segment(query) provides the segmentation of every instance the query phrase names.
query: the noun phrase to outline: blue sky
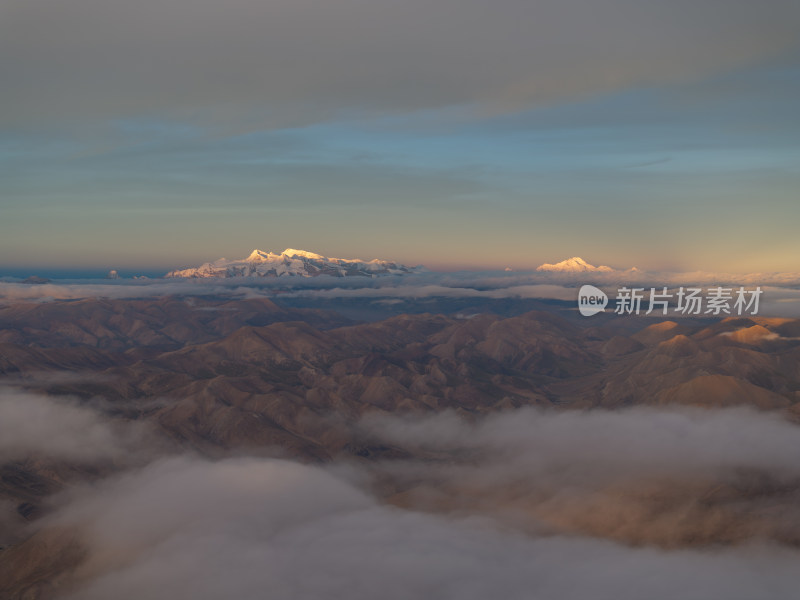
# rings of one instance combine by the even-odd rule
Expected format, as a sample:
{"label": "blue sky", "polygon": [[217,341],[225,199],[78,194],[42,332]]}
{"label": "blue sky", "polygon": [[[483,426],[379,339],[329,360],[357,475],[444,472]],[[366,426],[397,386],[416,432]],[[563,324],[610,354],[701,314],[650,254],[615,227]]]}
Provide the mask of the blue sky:
{"label": "blue sky", "polygon": [[[264,49],[254,32],[252,47],[234,48],[221,65],[169,63],[186,59],[180,40],[201,57],[211,43],[168,24],[151,34],[167,65],[147,63],[145,41],[118,42],[112,35],[118,15],[94,2],[79,0],[75,12],[100,13],[85,43],[23,38],[9,40],[2,73],[19,82],[0,125],[0,267],[76,267],[166,269],[224,257],[241,258],[254,248],[276,251],[292,246],[340,257],[386,258],[438,268],[527,268],[573,256],[618,267],[744,271],[798,270],[800,199],[800,52],[780,11],[793,16],[791,4],[776,1],[772,17],[738,2],[742,15],[697,14],[680,1],[665,22],[665,2],[649,2],[651,13],[636,14],[626,2],[543,4],[544,16],[564,28],[529,40],[524,30],[515,33],[514,19],[485,13],[485,4],[469,1],[467,11],[481,17],[470,31],[508,44],[498,55],[471,52],[471,40],[450,33],[446,22],[418,26],[422,46],[432,38],[430,67],[413,57],[415,21],[407,15],[406,36],[389,36],[392,13],[347,0],[334,0],[357,26],[360,14],[388,36],[367,35],[353,51],[337,29],[304,64],[290,38]],[[298,64],[270,65],[257,86],[230,68],[255,69],[254,54],[284,48]],[[0,9],[33,30],[53,4],[36,0]],[[594,6],[608,11],[588,40],[573,12]],[[340,49],[350,60],[322,72],[315,65],[320,52]],[[291,5],[286,21],[303,31],[312,7]],[[118,75],[116,65],[154,93],[137,96]],[[81,53],[106,49],[110,59],[86,66]],[[62,76],[48,66],[61,42],[65,56]],[[254,3],[238,0],[230,9],[266,17]],[[534,60],[530,71],[525,56],[544,49],[560,58]],[[155,3],[147,2],[136,13],[144,28]],[[656,41],[638,31],[646,24]]]}

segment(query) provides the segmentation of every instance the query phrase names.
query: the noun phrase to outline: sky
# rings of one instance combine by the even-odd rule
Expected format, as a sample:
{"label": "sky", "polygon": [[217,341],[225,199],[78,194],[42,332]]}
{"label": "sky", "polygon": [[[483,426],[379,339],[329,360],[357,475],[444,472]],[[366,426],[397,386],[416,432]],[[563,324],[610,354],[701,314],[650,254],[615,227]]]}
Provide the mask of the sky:
{"label": "sky", "polygon": [[0,13],[0,271],[23,268],[174,269],[217,259],[246,257],[254,247],[278,252],[290,246],[342,258],[382,258],[439,269],[527,269],[573,256],[619,268],[752,272],[800,270],[800,110],[800,4],[792,0],[541,0],[533,3],[516,0],[290,0],[145,0],[124,3],[105,0],[3,0]]}

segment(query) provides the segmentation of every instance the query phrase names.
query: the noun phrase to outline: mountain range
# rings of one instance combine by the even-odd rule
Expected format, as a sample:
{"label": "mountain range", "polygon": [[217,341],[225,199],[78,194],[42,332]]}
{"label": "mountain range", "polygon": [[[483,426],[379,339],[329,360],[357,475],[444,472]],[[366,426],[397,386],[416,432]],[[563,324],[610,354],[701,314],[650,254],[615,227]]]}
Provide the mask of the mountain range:
{"label": "mountain range", "polygon": [[166,274],[166,278],[219,278],[242,277],[310,277],[324,275],[339,277],[348,277],[352,276],[371,277],[382,275],[398,275],[421,271],[422,266],[410,267],[391,261],[377,259],[366,261],[359,259],[345,259],[329,257],[299,249],[288,248],[279,254],[256,249],[246,258],[237,260],[229,260],[224,258],[193,268],[174,270]]}
{"label": "mountain range", "polygon": [[573,257],[554,264],[546,263],[539,266],[536,270],[540,272],[571,273],[598,272],[614,272],[613,268],[606,266],[594,266],[588,263],[580,257]]}
{"label": "mountain range", "polygon": [[[266,299],[230,300],[167,298],[155,300],[88,300],[16,305],[0,308],[0,377],[11,377],[43,392],[89,398],[100,394],[123,413],[138,414],[143,398],[171,398],[170,402],[149,416],[172,439],[190,440],[195,447],[229,447],[277,442],[303,458],[330,456],[344,449],[316,429],[309,417],[331,411],[352,417],[366,411],[423,412],[451,409],[476,413],[529,405],[556,408],[618,407],[639,404],[748,405],[797,413],[800,408],[800,319],[730,318],[714,322],[629,319],[624,324],[569,321],[552,312],[536,311],[505,318],[487,313],[469,318],[439,314],[404,314],[371,323],[355,323],[327,310],[288,308]],[[42,374],[66,371],[82,375],[57,383]],[[250,414],[262,415],[258,427],[232,425]]]}
{"label": "mountain range", "polygon": [[[375,493],[388,504],[405,507],[431,497],[431,486],[388,465],[413,460],[450,467],[453,456],[390,441],[353,426],[369,418],[389,415],[418,418],[450,411],[469,421],[533,406],[554,416],[638,406],[748,407],[800,421],[800,320],[761,318],[580,320],[568,311],[531,311],[513,315],[448,313],[401,314],[373,322],[357,322],[329,310],[290,307],[280,297],[235,299],[208,296],[132,300],[99,298],[42,302],[19,302],[0,306],[0,383],[35,397],[95,411],[110,425],[135,424],[151,433],[146,449],[166,453],[190,452],[213,458],[278,450],[282,456],[313,463],[346,462],[388,469],[375,477]],[[667,548],[738,543],[756,536],[797,547],[800,542],[800,526],[784,515],[795,508],[800,481],[776,479],[751,467],[725,478],[690,476],[614,481],[593,495],[571,500],[554,512],[546,486],[519,504],[516,485],[490,492],[508,495],[511,507],[558,532],[594,536],[629,544],[654,544]],[[34,453],[0,462],[0,502],[10,523],[38,522],[48,512],[48,497],[77,483],[95,481],[121,471],[119,456],[80,460]],[[42,526],[31,536],[0,549],[0,598],[42,599],[86,565],[85,540],[63,528]],[[488,491],[454,488],[445,503],[497,501]],[[679,526],[660,527],[664,515],[673,515]],[[605,496],[614,510],[599,511]],[[631,529],[631,519],[643,525]]]}
{"label": "mountain range", "polygon": [[[410,267],[394,261],[377,259],[367,261],[359,259],[346,259],[330,257],[300,249],[288,248],[279,253],[254,249],[247,258],[231,260],[224,258],[202,264],[198,267],[179,269],[168,272],[164,277],[171,278],[220,278],[243,277],[312,277],[322,275],[341,277],[374,277],[382,275],[400,275],[425,271],[421,265]],[[545,263],[536,268],[536,271],[557,274],[602,273],[611,273],[615,270],[607,266],[595,266],[576,256],[554,264]]]}

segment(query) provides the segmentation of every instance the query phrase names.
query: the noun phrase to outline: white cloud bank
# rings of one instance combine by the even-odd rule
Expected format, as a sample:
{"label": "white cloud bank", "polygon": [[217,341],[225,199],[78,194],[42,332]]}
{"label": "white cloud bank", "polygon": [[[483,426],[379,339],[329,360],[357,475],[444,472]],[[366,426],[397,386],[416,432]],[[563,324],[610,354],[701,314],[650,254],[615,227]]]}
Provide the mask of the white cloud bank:
{"label": "white cloud bank", "polygon": [[55,400],[49,397],[0,388],[0,463],[26,459],[43,457],[69,462],[88,463],[126,461],[134,455],[140,453],[143,445],[148,441],[146,428],[142,425],[126,421],[116,421],[103,417],[91,407],[79,405],[68,399]]}
{"label": "white cloud bank", "polygon": [[619,411],[596,410],[584,411],[543,411],[533,408],[522,408],[510,412],[491,415],[473,424],[450,411],[433,416],[403,419],[389,415],[368,415],[359,423],[364,432],[380,441],[412,450],[465,452],[502,463],[525,461],[525,469],[531,476],[542,475],[554,469],[566,476],[562,468],[581,469],[594,477],[611,475],[663,475],[696,473],[739,468],[760,469],[800,476],[800,465],[794,456],[800,445],[800,429],[777,414],[758,412],[744,407],[715,411],[690,407],[672,407],[668,410],[638,407]]}
{"label": "white cloud bank", "polygon": [[630,548],[603,541],[571,537],[531,537],[497,527],[491,521],[436,516],[380,506],[359,490],[319,469],[278,460],[242,459],[213,463],[177,457],[108,483],[88,496],[79,497],[56,518],[58,525],[83,525],[91,548],[90,558],[78,574],[84,583],[72,593],[59,596],[64,600],[125,599],[246,599],[273,598],[371,600],[378,597],[390,599],[551,599],[723,598],[727,600],[789,597],[800,583],[796,552],[774,547],[751,547],[713,552],[689,551],[671,552]]}
{"label": "white cloud bank", "polygon": [[[644,490],[638,502],[657,506],[664,500],[645,484],[664,478],[680,490],[683,482],[753,469],[787,481],[800,474],[795,458],[800,444],[800,428],[773,416],[744,411],[647,410],[547,413],[524,409],[471,424],[451,414],[412,421],[390,417],[370,418],[360,424],[361,433],[384,443],[420,451],[424,459],[393,463],[341,464],[321,468],[278,459],[234,458],[214,462],[194,457],[173,457],[69,493],[39,527],[76,528],[89,552],[71,587],[62,590],[58,600],[141,599],[294,598],[300,600],[445,599],[633,599],[788,598],[800,587],[797,549],[767,541],[664,550],[652,545],[632,546],[574,533],[518,526],[504,512],[524,506],[536,513],[537,495],[547,488],[551,505],[569,505],[575,498],[588,498],[582,509],[605,517],[594,493],[621,482],[632,482]],[[450,496],[434,510],[412,500],[405,509],[383,503],[364,489],[376,482],[375,474],[406,484],[411,481]],[[787,508],[772,501],[772,513]],[[782,515],[796,519],[796,507]],[[739,500],[759,507],[757,498]],[[634,506],[621,497],[623,511]]]}

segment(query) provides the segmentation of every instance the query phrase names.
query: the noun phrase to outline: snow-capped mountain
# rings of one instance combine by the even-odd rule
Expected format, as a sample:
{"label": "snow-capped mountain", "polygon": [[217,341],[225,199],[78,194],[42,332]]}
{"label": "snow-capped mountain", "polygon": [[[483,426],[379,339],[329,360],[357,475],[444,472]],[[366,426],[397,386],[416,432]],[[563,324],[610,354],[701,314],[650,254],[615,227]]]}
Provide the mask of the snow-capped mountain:
{"label": "snow-capped mountain", "polygon": [[607,266],[594,266],[588,263],[579,257],[572,257],[572,258],[553,264],[546,263],[539,266],[536,270],[542,272],[572,273],[593,272],[611,272],[614,270]]}
{"label": "snow-capped mountain", "polygon": [[410,267],[390,261],[376,259],[368,261],[327,257],[303,250],[289,248],[278,254],[255,249],[247,258],[236,260],[221,259],[204,264],[199,267],[171,271],[164,276],[170,278],[199,278],[258,277],[275,277],[290,276],[309,277],[321,275],[328,275],[340,277],[357,276],[397,275],[422,271],[423,266]]}

